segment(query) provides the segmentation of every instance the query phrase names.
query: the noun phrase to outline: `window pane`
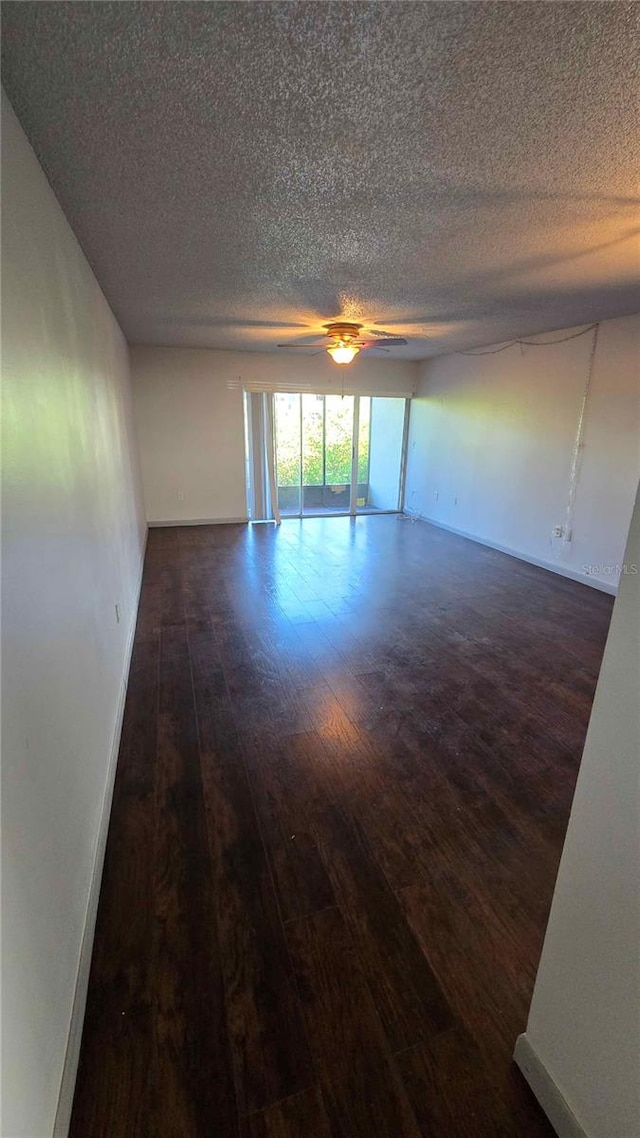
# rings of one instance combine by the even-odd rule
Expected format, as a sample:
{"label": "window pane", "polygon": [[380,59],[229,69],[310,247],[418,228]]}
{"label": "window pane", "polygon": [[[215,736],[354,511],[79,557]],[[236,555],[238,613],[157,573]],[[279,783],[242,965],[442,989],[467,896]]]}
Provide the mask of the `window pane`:
{"label": "window pane", "polygon": [[279,394],[275,394],[276,428],[276,447],[277,477],[278,485],[287,486],[299,485],[300,477],[300,418],[299,406],[300,396],[296,394]]}
{"label": "window pane", "polygon": [[276,478],[278,489],[278,503],[282,514],[298,513],[300,509],[300,394],[277,393],[274,397],[276,456]]}
{"label": "window pane", "polygon": [[352,446],[354,403],[353,396],[326,395],[326,452],[325,456],[326,484],[332,486],[350,486],[351,480]]}
{"label": "window pane", "polygon": [[359,410],[358,455],[358,486],[368,484],[369,466],[370,432],[370,420],[371,398],[365,396],[360,397]]}
{"label": "window pane", "polygon": [[303,417],[303,486],[321,486],[323,482],[323,433],[324,399],[323,395],[305,394],[301,397],[303,401],[302,411]]}

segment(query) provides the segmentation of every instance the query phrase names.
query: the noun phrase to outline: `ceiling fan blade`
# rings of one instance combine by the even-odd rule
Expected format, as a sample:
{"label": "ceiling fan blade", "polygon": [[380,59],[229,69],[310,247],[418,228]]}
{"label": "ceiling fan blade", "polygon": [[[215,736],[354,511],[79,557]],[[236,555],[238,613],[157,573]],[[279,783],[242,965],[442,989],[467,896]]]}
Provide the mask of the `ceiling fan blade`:
{"label": "ceiling fan blade", "polygon": [[307,358],[322,354],[327,350],[324,346],[316,345],[301,345],[281,344],[275,346],[279,349],[288,348],[302,349]]}
{"label": "ceiling fan blade", "polygon": [[407,340],[403,338],[389,336],[376,341],[372,341],[364,343],[362,346],[367,348],[380,349],[382,350],[389,347],[407,346]]}
{"label": "ceiling fan blade", "polygon": [[[396,325],[405,327],[409,325],[428,328],[434,325],[434,322],[438,324],[444,322],[448,323],[458,318],[457,315],[451,312],[441,312],[437,314],[433,313],[423,316],[407,316],[401,319],[387,321],[391,326]],[[367,327],[366,332],[368,333],[378,331]]]}
{"label": "ceiling fan blade", "polygon": [[380,339],[389,338],[396,338],[394,333],[376,328],[371,328],[367,327],[364,331],[368,334],[374,336],[382,338]]}
{"label": "ceiling fan blade", "polygon": [[302,329],[309,328],[308,324],[297,322],[289,322],[266,320],[255,320],[228,318],[212,318],[204,319],[202,322],[213,326],[222,325],[226,327],[230,326],[239,328],[274,329],[286,330],[289,329]]}

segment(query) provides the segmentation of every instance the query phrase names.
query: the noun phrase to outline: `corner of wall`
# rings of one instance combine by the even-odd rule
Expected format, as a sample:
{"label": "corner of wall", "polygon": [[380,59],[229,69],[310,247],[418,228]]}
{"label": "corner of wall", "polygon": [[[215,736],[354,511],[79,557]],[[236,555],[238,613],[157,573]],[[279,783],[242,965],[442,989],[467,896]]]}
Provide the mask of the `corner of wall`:
{"label": "corner of wall", "polygon": [[514,1055],[514,1060],[519,1068],[559,1138],[589,1138],[579,1123],[574,1113],[539,1057],[526,1034],[521,1034],[517,1039]]}

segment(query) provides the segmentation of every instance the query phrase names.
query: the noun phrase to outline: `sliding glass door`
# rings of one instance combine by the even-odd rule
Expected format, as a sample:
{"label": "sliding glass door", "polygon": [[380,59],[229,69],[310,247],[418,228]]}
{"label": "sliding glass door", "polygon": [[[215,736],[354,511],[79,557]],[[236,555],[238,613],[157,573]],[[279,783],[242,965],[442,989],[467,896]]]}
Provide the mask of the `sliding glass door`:
{"label": "sliding glass door", "polygon": [[302,446],[301,423],[301,395],[276,393],[274,397],[274,428],[277,494],[279,511],[282,516],[300,516],[302,503]]}
{"label": "sliding glass door", "polygon": [[274,393],[274,424],[276,479],[279,511],[283,517],[396,511],[401,508],[402,480],[406,426],[407,400],[403,398],[362,397],[302,393]]}
{"label": "sliding glass door", "polygon": [[357,512],[381,512],[396,511],[402,508],[402,479],[404,460],[407,402],[405,398],[359,397],[358,462],[358,493],[356,503]]}

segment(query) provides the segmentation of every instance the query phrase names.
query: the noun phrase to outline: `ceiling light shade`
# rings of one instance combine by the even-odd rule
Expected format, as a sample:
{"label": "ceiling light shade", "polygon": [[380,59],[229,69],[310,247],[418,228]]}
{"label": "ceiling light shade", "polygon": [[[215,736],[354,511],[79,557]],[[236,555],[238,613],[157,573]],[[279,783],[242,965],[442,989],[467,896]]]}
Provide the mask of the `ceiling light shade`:
{"label": "ceiling light shade", "polygon": [[339,344],[327,347],[327,351],[331,356],[334,362],[338,364],[348,364],[353,360],[360,350],[359,347],[346,344]]}

